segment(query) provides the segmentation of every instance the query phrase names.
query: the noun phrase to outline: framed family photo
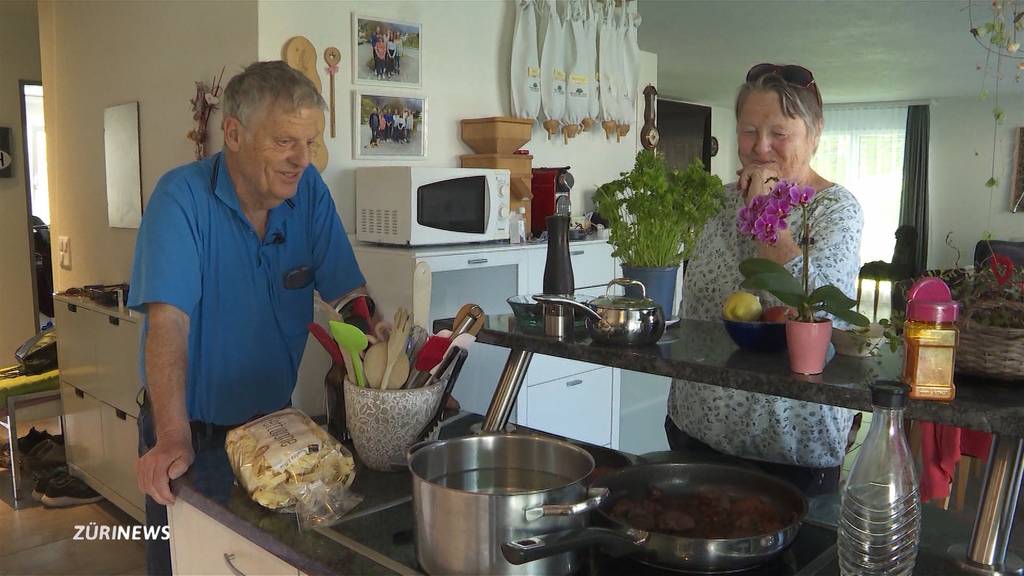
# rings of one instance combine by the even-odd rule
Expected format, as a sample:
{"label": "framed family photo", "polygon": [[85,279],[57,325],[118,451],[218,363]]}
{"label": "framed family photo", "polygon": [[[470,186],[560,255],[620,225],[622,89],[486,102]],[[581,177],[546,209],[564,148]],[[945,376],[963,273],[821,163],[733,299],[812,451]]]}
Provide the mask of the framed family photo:
{"label": "framed family photo", "polygon": [[427,101],[425,97],[410,95],[393,95],[358,91],[354,94],[353,143],[354,157],[358,159],[422,159],[426,158],[427,132]]}
{"label": "framed family photo", "polygon": [[353,62],[353,84],[401,87],[422,87],[421,38],[421,24],[353,14],[352,46]]}

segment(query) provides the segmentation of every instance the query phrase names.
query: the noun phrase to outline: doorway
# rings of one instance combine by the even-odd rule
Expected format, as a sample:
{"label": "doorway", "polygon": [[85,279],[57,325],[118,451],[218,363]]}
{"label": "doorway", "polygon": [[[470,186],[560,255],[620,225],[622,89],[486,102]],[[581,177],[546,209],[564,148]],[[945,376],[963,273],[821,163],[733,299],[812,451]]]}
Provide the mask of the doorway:
{"label": "doorway", "polygon": [[24,170],[28,207],[31,259],[33,266],[34,305],[39,329],[51,326],[53,315],[53,276],[50,234],[50,222],[49,197],[43,100],[43,87],[40,82],[20,81],[24,159]]}

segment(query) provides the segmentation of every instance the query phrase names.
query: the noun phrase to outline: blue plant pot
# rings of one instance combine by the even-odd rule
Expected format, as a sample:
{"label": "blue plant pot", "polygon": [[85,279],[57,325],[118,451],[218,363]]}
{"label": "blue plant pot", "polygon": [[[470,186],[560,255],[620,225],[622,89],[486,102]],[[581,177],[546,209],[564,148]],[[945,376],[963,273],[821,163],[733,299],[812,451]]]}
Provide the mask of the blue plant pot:
{"label": "blue plant pot", "polygon": [[[646,294],[662,307],[663,314],[666,320],[670,319],[672,316],[678,266],[669,267],[645,268],[627,266],[623,265],[622,269],[624,277],[642,282],[646,289]],[[626,294],[638,298],[641,294],[639,287],[626,287]]]}

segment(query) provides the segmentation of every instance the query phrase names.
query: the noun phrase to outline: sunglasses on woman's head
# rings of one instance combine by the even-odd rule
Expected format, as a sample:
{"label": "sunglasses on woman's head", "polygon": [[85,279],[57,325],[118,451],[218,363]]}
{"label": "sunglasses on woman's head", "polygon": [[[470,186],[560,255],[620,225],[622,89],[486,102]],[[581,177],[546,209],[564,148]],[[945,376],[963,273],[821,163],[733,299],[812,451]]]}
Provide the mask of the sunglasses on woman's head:
{"label": "sunglasses on woman's head", "polygon": [[764,76],[771,74],[776,74],[788,83],[792,84],[801,88],[812,89],[820,105],[821,97],[814,78],[810,70],[798,65],[779,65],[768,63],[764,63],[753,66],[748,72],[746,78],[746,82],[754,82]]}

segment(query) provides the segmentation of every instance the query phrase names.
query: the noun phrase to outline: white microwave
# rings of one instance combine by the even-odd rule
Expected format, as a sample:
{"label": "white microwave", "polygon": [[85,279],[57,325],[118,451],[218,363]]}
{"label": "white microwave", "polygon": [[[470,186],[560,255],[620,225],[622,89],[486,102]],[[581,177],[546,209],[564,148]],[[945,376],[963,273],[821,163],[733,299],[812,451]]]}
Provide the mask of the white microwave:
{"label": "white microwave", "polygon": [[509,170],[500,169],[452,168],[408,166],[356,167],[356,236],[359,241],[413,246],[481,242],[508,239],[510,182]]}

